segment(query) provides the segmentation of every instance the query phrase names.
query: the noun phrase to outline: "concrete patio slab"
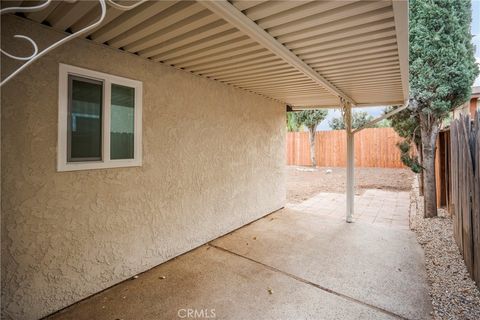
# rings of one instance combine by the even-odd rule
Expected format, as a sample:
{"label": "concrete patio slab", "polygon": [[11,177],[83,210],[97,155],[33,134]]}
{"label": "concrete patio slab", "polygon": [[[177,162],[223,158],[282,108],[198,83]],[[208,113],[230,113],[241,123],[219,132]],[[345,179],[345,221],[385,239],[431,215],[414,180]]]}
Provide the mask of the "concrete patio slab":
{"label": "concrete patio slab", "polygon": [[213,242],[214,245],[304,279],[337,293],[408,319],[427,319],[431,310],[422,249],[416,240],[413,232],[399,228],[387,227],[361,222],[348,224],[339,219],[286,209],[238,230]]}
{"label": "concrete patio slab", "polygon": [[[409,192],[398,192],[386,191],[378,189],[368,189],[361,195],[355,195],[355,211],[354,220],[385,226],[399,227],[408,230],[409,228],[409,207],[410,205]],[[333,217],[344,220],[346,207],[345,202],[345,194],[339,193],[330,193],[322,192],[300,203],[288,204],[290,209],[311,213],[316,215]]]}
{"label": "concrete patio slab", "polygon": [[347,298],[332,294],[283,273],[250,260],[214,247],[206,245],[170,261],[140,275],[137,279],[124,282],[77,304],[47,319],[89,320],[98,319],[140,319],[144,320],[177,319],[327,319],[395,319],[395,317]]}
{"label": "concrete patio slab", "polygon": [[[194,250],[139,275],[138,279],[128,280],[72,306],[48,318],[57,320],[118,319],[177,319],[188,318],[188,312],[197,312],[197,318],[238,319],[430,319],[431,306],[425,272],[423,252],[412,232],[397,226],[391,227],[364,222],[360,219],[349,225],[336,215],[334,204],[327,215],[284,209],[276,212]],[[318,198],[315,204],[310,205],[312,209],[323,203]]]}

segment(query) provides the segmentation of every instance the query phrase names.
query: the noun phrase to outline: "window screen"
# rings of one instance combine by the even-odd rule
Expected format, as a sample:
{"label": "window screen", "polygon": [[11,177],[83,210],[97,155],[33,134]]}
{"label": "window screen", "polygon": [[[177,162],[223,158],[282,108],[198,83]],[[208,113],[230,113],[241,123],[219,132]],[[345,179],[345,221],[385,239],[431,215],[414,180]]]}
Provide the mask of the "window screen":
{"label": "window screen", "polygon": [[97,161],[102,159],[102,114],[103,86],[102,82],[76,76],[69,75],[68,126],[68,152],[67,157],[69,162],[80,161]]}

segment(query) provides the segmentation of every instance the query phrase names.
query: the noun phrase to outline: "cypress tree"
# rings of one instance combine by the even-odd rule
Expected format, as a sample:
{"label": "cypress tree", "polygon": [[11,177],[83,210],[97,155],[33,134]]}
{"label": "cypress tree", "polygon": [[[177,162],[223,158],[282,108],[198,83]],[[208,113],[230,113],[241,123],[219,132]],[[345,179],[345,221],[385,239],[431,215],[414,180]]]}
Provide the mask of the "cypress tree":
{"label": "cypress tree", "polygon": [[432,217],[437,215],[436,202],[434,160],[437,135],[441,127],[442,122],[453,110],[467,101],[471,94],[471,87],[479,72],[478,66],[475,61],[470,29],[471,25],[471,2],[467,0],[410,0],[410,104],[411,112],[416,113],[420,120],[420,124],[424,177],[425,217]]}

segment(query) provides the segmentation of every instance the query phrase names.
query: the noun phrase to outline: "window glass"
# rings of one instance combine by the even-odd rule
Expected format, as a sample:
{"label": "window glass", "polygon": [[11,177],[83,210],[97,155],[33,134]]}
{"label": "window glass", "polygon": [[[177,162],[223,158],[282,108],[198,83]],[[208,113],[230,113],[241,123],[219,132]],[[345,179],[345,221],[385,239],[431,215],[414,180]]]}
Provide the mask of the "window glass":
{"label": "window glass", "polygon": [[101,160],[102,156],[102,104],[103,86],[102,82],[75,76],[69,76],[69,95],[68,118],[68,161],[78,161]]}
{"label": "window glass", "polygon": [[111,89],[111,108],[110,153],[111,159],[134,159],[134,121],[135,89],[130,87],[112,84]]}

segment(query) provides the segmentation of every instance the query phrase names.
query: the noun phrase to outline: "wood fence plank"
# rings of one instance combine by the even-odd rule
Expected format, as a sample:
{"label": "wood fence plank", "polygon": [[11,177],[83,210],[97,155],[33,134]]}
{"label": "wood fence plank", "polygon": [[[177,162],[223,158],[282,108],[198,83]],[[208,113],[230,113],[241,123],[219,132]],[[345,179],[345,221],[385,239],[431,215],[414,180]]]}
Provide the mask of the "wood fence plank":
{"label": "wood fence plank", "polygon": [[474,185],[472,191],[472,216],[473,238],[473,258],[474,262],[473,273],[473,278],[480,287],[480,167],[480,115],[477,113],[475,124],[475,129],[472,136],[472,152],[473,168],[475,169],[475,173],[473,180]]}
{"label": "wood fence plank", "polygon": [[451,180],[452,206],[453,228],[455,240],[459,248],[461,253],[463,254],[463,250],[462,225],[462,218],[461,203],[459,193],[459,142],[458,121],[454,121],[451,125],[450,133],[451,145]]}
{"label": "wood fence plank", "polygon": [[461,154],[462,158],[462,170],[463,168],[462,176],[463,180],[462,187],[463,185],[462,199],[463,221],[463,233],[464,259],[468,270],[472,275],[473,267],[473,240],[472,227],[471,204],[470,196],[471,194],[471,179],[473,175],[469,144],[469,134],[470,130],[469,122],[469,118],[463,118],[461,122],[461,138],[460,140],[462,144]]}
{"label": "wood fence plank", "polygon": [[467,269],[479,287],[480,285],[480,167],[480,119],[477,115],[472,124],[470,117],[466,116],[461,116],[460,118],[453,121],[451,125],[450,136],[450,176],[451,180],[450,189],[453,223],[454,238],[459,247],[465,262]]}
{"label": "wood fence plank", "polygon": [[[400,160],[401,153],[396,144],[402,140],[392,128],[369,128],[361,131],[355,135],[355,166],[361,167],[406,168]],[[315,152],[318,166],[325,167],[346,167],[346,135],[345,130],[333,130],[331,131],[319,131],[316,135],[316,150]],[[307,166],[311,165],[309,153],[309,136],[308,132],[288,132],[286,145],[287,165],[294,165]]]}

